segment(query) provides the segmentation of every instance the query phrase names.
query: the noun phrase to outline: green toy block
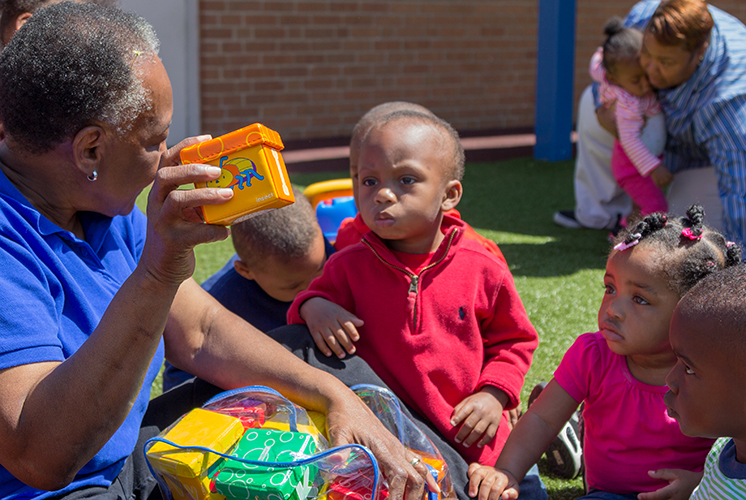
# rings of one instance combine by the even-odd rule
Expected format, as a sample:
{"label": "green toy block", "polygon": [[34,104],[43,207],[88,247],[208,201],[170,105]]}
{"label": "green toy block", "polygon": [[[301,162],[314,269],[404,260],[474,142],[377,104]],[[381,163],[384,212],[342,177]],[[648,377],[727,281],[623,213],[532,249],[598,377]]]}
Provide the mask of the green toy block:
{"label": "green toy block", "polygon": [[[308,465],[280,468],[248,464],[232,459],[226,459],[215,479],[215,487],[218,492],[226,496],[228,500],[305,500],[312,486],[317,471],[316,467]],[[317,448],[315,438],[309,434],[271,429],[250,429],[245,433],[231,454],[236,457],[260,462],[294,462],[313,455]]]}

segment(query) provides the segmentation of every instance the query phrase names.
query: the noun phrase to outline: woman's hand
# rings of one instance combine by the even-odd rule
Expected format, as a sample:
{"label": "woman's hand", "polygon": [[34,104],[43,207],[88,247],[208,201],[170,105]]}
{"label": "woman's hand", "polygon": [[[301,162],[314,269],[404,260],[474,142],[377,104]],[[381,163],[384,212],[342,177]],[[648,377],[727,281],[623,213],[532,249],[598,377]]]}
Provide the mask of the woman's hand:
{"label": "woman's hand", "polygon": [[221,204],[232,198],[233,192],[229,189],[208,188],[192,189],[178,189],[182,186],[199,182],[207,182],[219,178],[221,171],[220,167],[198,164],[180,165],[179,160],[179,153],[184,147],[209,139],[210,135],[185,139],[164,153],[149,195],[147,212],[148,222],[148,231],[147,238],[140,262],[155,279],[163,283],[179,284],[191,276],[194,270],[194,259],[193,248],[198,244],[222,240],[228,237],[230,233],[228,228],[222,226],[203,224],[199,206],[207,204]]}
{"label": "woman's hand", "polygon": [[418,500],[423,498],[426,490],[432,492],[440,492],[439,486],[423,462],[417,459],[418,457],[404,447],[398,439],[386,429],[362,401],[350,391],[346,391],[343,397],[330,404],[327,411],[327,424],[330,440],[334,446],[356,443],[367,447],[372,451],[378,462],[388,483],[389,491],[389,500]]}
{"label": "woman's hand", "polygon": [[615,110],[615,102],[611,106],[607,107],[602,106],[596,109],[596,114],[598,121],[602,128],[606,130],[616,138],[618,138],[618,133],[616,121]]}

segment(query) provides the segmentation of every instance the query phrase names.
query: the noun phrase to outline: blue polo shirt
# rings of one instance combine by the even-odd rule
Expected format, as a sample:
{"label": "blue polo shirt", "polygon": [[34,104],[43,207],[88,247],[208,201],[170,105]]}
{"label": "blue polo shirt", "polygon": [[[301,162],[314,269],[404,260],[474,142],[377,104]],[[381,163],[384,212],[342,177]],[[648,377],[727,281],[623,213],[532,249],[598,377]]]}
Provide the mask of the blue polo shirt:
{"label": "blue polo shirt", "polygon": [[[111,218],[92,213],[81,213],[81,219],[86,237],[86,242],[60,228],[39,213],[16,189],[0,170],[0,291],[3,303],[0,309],[0,370],[29,363],[52,361],[63,361],[73,354],[90,336],[117,291],[134,270],[141,255],[146,235],[146,218],[136,207],[130,215]],[[48,492],[31,488],[16,479],[0,465],[0,499],[43,498],[89,485],[108,486],[121,470],[125,460],[134,450],[142,417],[148,404],[151,386],[163,362],[163,344],[162,340],[133,408],[118,430],[94,458],[81,470],[73,483],[62,491]],[[87,403],[79,400],[80,412],[86,412]]]}

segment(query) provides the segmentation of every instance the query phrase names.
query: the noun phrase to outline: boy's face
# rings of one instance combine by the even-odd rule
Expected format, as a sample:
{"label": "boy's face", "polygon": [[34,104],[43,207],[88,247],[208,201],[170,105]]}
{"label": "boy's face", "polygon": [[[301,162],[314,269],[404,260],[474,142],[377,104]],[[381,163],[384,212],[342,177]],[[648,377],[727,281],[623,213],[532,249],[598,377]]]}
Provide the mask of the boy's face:
{"label": "boy's face", "polygon": [[741,396],[744,389],[746,371],[737,356],[724,345],[713,344],[712,337],[716,322],[686,317],[678,310],[674,313],[670,330],[670,343],[677,357],[677,363],[665,380],[669,388],[664,398],[670,416],[678,421],[681,430],[685,435],[711,438],[722,437],[743,437],[746,418],[746,404]]}
{"label": "boy's face", "polygon": [[284,302],[291,302],[301,292],[307,289],[311,281],[322,274],[323,268],[326,261],[326,256],[324,240],[320,230],[318,236],[305,256],[286,263],[272,257],[265,259],[254,269],[249,269],[243,261],[237,260],[234,264],[236,271],[244,277],[253,280],[269,295],[275,299]]}
{"label": "boy's face", "polygon": [[358,166],[358,201],[361,215],[365,223],[394,250],[410,253],[428,253],[434,251],[443,239],[440,227],[443,211],[455,207],[461,196],[461,183],[450,179],[451,168],[447,146],[443,146],[443,136],[432,126],[411,119],[403,118],[372,129],[361,147]]}

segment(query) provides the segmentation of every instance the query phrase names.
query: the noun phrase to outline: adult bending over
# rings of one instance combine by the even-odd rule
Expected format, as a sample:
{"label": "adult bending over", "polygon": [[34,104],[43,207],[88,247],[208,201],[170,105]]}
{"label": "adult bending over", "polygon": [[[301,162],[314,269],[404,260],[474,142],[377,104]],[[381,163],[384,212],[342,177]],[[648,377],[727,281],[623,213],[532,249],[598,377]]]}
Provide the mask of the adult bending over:
{"label": "adult bending over", "polygon": [[[142,481],[142,449],[135,450],[146,409],[151,413],[156,400],[149,403],[150,387],[165,357],[176,365],[223,389],[255,384],[270,385],[303,406],[327,413],[330,438],[337,444],[356,442],[370,447],[379,459],[395,499],[422,497],[427,471],[388,433],[353,393],[331,375],[313,369],[257,330],[222,307],[190,278],[194,268],[194,245],[224,239],[230,234],[226,228],[202,224],[195,207],[224,202],[232,192],[219,189],[177,190],[178,186],[218,178],[218,168],[201,165],[177,165],[178,150],[200,138],[188,139],[168,151],[165,146],[172,114],[171,85],[157,54],[158,42],[153,30],[142,18],[111,8],[66,2],[39,10],[13,38],[0,56],[0,115],[7,135],[0,146],[0,286],[4,303],[0,311],[0,498],[89,497],[147,498],[155,486],[152,478]],[[133,207],[138,194],[153,181],[146,217]]]}
{"label": "adult bending over", "polygon": [[[641,64],[652,86],[658,90],[657,95],[666,118],[667,140],[664,163],[675,176],[668,193],[669,211],[681,214],[688,205],[697,202],[704,205],[710,226],[721,227],[729,237],[743,245],[746,241],[746,26],[731,15],[700,0],[647,0],[634,5],[624,24],[644,30]],[[597,107],[598,120],[592,112],[578,112],[579,149],[575,175],[576,211],[563,214],[576,218],[577,225],[597,228],[612,227],[619,212],[629,208],[608,172],[615,127],[613,117],[606,109]],[[565,226],[568,218],[555,215],[555,221]],[[588,98],[588,91],[583,96],[587,105]]]}

